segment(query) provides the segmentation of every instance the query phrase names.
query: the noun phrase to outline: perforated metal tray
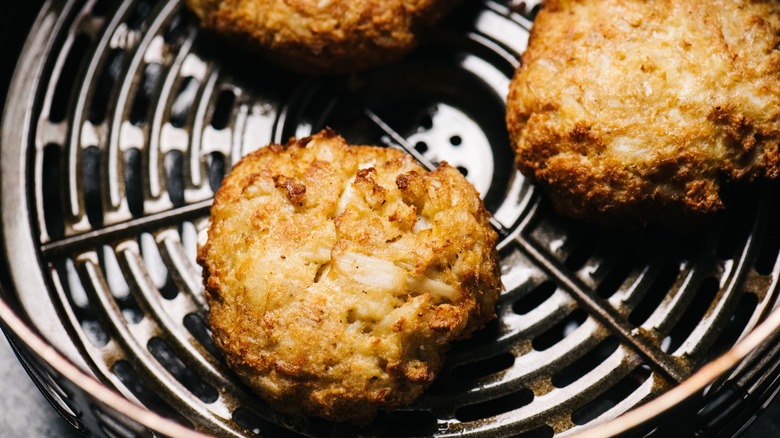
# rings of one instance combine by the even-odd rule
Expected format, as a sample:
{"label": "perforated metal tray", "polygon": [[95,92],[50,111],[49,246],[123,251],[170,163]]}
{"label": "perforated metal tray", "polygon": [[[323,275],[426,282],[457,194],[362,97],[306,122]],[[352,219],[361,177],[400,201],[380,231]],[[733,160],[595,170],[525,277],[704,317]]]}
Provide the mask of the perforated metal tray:
{"label": "perforated metal tray", "polygon": [[[532,16],[516,12],[505,1],[467,1],[408,58],[394,65],[345,77],[306,77],[283,72],[200,33],[193,17],[176,1],[53,0],[45,4],[24,49],[6,105],[2,135],[2,228],[5,259],[2,287],[16,314],[41,335],[42,345],[19,325],[20,341],[29,348],[28,365],[46,393],[77,429],[114,436],[148,433],[149,426],[165,434],[183,433],[157,418],[144,422],[122,400],[135,402],[189,428],[218,436],[277,435],[344,436],[452,435],[565,437],[608,422],[620,430],[634,423],[609,421],[667,392],[672,396],[626,417],[645,424],[631,433],[664,433],[663,410],[694,418],[674,430],[735,432],[751,415],[744,408],[764,400],[776,385],[775,331],[772,320],[735,354],[721,356],[769,314],[777,302],[780,201],[775,183],[743,187],[725,195],[729,212],[687,235],[652,229],[633,232],[589,226],[556,216],[540,193],[515,171],[503,119],[507,86],[527,41]],[[470,340],[456,344],[434,386],[414,405],[382,416],[367,429],[276,414],[228,371],[210,339],[199,268],[195,262],[196,235],[205,225],[213,193],[232,164],[256,147],[310,134],[328,125],[353,142],[402,147],[426,162],[445,160],[458,167],[481,192],[501,236],[499,247],[505,292],[500,299],[497,319]],[[62,354],[39,357],[46,344]],[[718,416],[730,406],[740,406],[740,414]],[[691,379],[693,373],[720,356],[721,360]],[[4,320],[19,322],[2,306]]]}

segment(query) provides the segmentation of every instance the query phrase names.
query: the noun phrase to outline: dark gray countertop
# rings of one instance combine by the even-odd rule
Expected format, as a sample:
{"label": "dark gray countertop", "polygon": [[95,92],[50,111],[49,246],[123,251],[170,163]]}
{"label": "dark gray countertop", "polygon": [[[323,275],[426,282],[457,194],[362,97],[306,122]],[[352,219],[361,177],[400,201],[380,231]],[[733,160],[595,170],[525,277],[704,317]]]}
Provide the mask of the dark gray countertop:
{"label": "dark gray countertop", "polygon": [[0,436],[7,438],[70,437],[81,437],[82,435],[74,430],[55,410],[45,399],[26,372],[18,360],[5,336],[0,336],[0,380],[3,390],[0,394]]}

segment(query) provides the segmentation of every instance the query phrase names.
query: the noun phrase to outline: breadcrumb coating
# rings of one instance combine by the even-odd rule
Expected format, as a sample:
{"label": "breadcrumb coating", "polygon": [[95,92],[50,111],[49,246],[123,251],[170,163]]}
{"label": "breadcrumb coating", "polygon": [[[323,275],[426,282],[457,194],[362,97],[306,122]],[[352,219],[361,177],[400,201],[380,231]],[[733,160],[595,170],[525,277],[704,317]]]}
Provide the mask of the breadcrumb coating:
{"label": "breadcrumb coating", "polygon": [[452,340],[465,338],[494,317],[494,308],[501,287],[495,232],[477,192],[458,171],[445,163],[430,173],[401,151],[372,146],[348,146],[344,139],[327,130],[298,141],[262,148],[239,161],[218,190],[212,210],[207,242],[199,252],[210,309],[210,323],[215,341],[230,367],[263,398],[280,411],[364,424],[372,420],[378,409],[389,409],[412,402],[430,385],[443,363],[445,352]]}
{"label": "breadcrumb coating", "polygon": [[761,177],[776,178],[778,174],[780,122],[780,2],[737,0],[547,0],[535,20],[528,47],[512,82],[508,99],[507,122],[519,170],[547,190],[554,206],[561,213],[592,222],[634,224],[657,222],[673,225],[690,222],[724,208],[719,193],[722,184],[738,180],[751,180]]}
{"label": "breadcrumb coating", "polygon": [[419,32],[433,25],[458,2],[453,0],[363,0],[359,1],[339,0],[186,0],[186,4],[200,19],[204,27],[257,50],[275,63],[298,72],[311,74],[328,73],[346,73],[362,70],[395,61],[416,47]]}

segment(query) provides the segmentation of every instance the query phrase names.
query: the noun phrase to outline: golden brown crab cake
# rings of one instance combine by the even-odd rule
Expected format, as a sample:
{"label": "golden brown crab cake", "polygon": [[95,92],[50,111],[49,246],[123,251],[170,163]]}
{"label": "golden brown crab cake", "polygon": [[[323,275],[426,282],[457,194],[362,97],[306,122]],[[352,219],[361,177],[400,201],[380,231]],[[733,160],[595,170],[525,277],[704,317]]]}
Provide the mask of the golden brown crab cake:
{"label": "golden brown crab cake", "polygon": [[780,2],[744,0],[546,0],[534,23],[529,43],[509,90],[507,122],[520,170],[546,189],[557,210],[569,216],[602,223],[685,222],[723,209],[719,191],[723,182],[778,176],[780,129]]}
{"label": "golden brown crab cake", "polygon": [[213,204],[207,242],[198,253],[210,306],[210,322],[215,340],[230,367],[255,391],[280,411],[364,424],[371,420],[379,409],[390,409],[413,401],[433,381],[451,341],[469,336],[494,316],[494,308],[501,286],[496,247],[497,237],[478,193],[459,172],[445,163],[430,173],[410,156],[398,150],[368,146],[350,146],[332,131],[326,130],[308,138],[262,148],[242,159],[225,179]]}
{"label": "golden brown crab cake", "polygon": [[186,4],[196,13],[204,27],[257,50],[275,63],[299,72],[311,74],[352,72],[395,61],[416,47],[420,31],[435,24],[458,1],[452,0],[363,0],[359,1],[341,0],[187,0]]}

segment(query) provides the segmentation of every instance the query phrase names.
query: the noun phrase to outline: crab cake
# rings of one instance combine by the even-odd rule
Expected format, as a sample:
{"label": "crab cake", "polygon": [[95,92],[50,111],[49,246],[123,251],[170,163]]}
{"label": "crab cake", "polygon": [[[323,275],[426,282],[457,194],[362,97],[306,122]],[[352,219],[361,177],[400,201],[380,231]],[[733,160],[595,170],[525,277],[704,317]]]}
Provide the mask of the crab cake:
{"label": "crab cake", "polygon": [[453,0],[363,0],[359,1],[339,0],[186,0],[187,5],[200,19],[204,27],[258,50],[275,63],[302,73],[343,73],[356,71],[395,61],[412,50],[416,45],[420,31],[435,24],[457,2]]}
{"label": "crab cake", "polygon": [[753,0],[556,0],[545,2],[534,23],[527,51],[511,84],[508,100],[507,122],[520,171],[546,189],[556,209],[569,216],[606,224],[659,222],[667,224],[688,223],[724,208],[718,191],[725,182],[778,176],[780,129],[780,2]]}
{"label": "crab cake", "polygon": [[379,409],[390,409],[413,401],[430,384],[441,367],[450,341],[467,337],[494,317],[494,308],[501,285],[495,245],[497,236],[477,192],[457,170],[444,163],[432,173],[423,169],[412,157],[398,150],[367,146],[351,146],[331,131],[327,130],[284,146],[274,145],[262,148],[241,160],[223,182],[213,204],[207,242],[199,252],[210,309],[209,318],[215,340],[230,367],[255,391],[281,412],[316,415],[335,421],[369,422]]}

